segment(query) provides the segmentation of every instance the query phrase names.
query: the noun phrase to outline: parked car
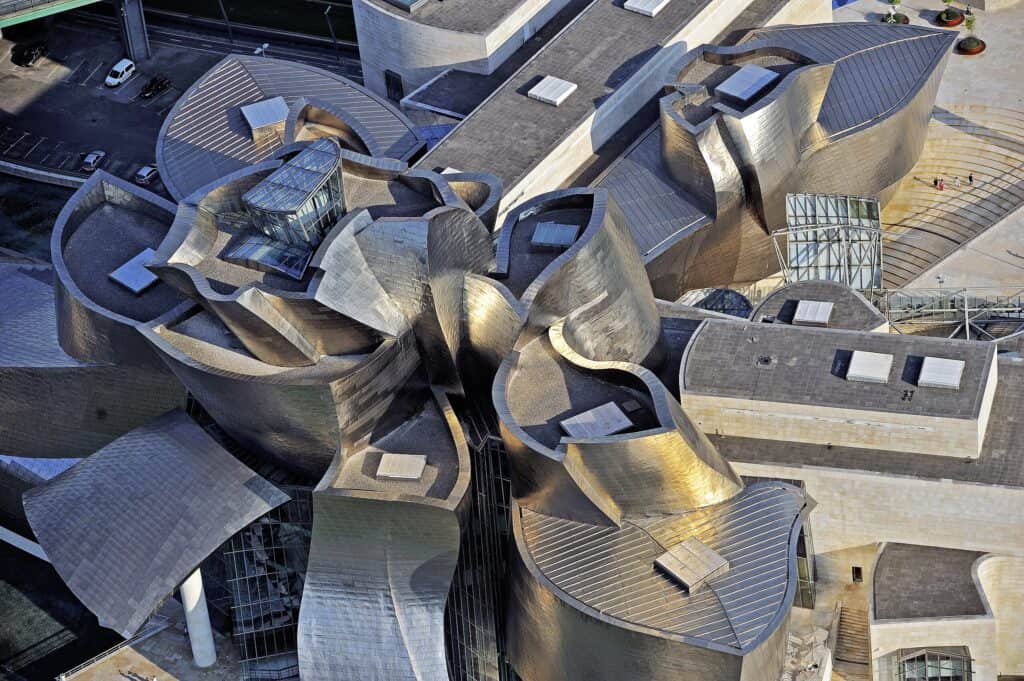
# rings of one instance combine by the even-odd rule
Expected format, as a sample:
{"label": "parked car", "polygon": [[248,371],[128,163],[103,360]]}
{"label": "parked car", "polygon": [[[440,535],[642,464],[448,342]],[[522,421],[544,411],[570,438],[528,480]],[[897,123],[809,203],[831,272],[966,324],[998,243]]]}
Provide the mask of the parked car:
{"label": "parked car", "polygon": [[82,163],[81,170],[85,172],[92,172],[99,168],[105,160],[106,152],[99,150],[94,150],[85,155]]}
{"label": "parked car", "polygon": [[147,164],[139,169],[134,176],[134,181],[140,185],[148,185],[158,177],[158,171],[155,166]]}
{"label": "parked car", "polygon": [[150,99],[162,93],[171,87],[171,81],[165,74],[157,74],[150,79],[145,86],[140,95],[144,99]]}
{"label": "parked car", "polygon": [[48,48],[47,44],[41,41],[17,44],[12,48],[11,57],[12,63],[20,67],[31,67],[41,58],[48,54]]}
{"label": "parked car", "polygon": [[116,87],[128,81],[135,73],[136,68],[135,64],[132,60],[125,58],[116,63],[108,74],[105,80],[106,87]]}

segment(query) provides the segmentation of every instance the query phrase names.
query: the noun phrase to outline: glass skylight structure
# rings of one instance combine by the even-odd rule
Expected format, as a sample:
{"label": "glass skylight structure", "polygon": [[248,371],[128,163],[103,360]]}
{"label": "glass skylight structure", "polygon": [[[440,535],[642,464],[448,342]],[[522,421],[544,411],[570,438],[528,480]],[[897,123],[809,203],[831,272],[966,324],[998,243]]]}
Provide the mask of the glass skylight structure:
{"label": "glass skylight structure", "polygon": [[265,235],[281,243],[294,245],[305,244],[315,248],[343,210],[343,195],[340,160],[341,150],[337,142],[330,138],[320,138],[299,153],[246,193],[243,199],[255,227]]}
{"label": "glass skylight structure", "polygon": [[788,282],[822,280],[836,281],[860,290],[880,288],[882,275],[882,250],[879,203],[876,199],[848,196],[820,194],[788,194],[786,199],[787,207],[787,228],[773,233],[777,255]]}

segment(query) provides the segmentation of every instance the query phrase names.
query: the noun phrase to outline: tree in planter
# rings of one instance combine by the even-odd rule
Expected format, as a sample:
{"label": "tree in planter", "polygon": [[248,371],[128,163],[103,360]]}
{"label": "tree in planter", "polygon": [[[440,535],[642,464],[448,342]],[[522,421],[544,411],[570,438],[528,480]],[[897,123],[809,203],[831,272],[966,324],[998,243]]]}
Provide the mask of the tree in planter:
{"label": "tree in planter", "polygon": [[893,24],[904,24],[909,23],[909,19],[899,11],[902,0],[890,0],[891,5],[889,11],[882,20],[886,23]]}
{"label": "tree in planter", "polygon": [[961,15],[960,11],[952,6],[953,0],[942,0],[946,8],[939,15],[942,21],[949,22],[953,21]]}
{"label": "tree in planter", "polygon": [[969,54],[977,54],[985,49],[985,42],[973,34],[976,26],[977,17],[972,14],[968,14],[965,18],[965,25],[968,32],[968,36],[960,40],[957,44],[958,49],[962,52]]}

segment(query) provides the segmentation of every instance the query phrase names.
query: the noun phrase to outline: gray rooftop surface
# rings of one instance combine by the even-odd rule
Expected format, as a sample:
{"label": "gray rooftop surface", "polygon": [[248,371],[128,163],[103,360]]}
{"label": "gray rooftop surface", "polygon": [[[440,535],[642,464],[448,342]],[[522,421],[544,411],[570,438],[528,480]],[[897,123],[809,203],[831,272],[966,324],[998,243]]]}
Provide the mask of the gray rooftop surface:
{"label": "gray rooftop surface", "polygon": [[388,12],[414,22],[447,30],[465,33],[488,33],[499,25],[520,6],[528,0],[427,0],[411,12],[400,9],[387,0],[367,0],[367,2]]}
{"label": "gray rooftop surface", "polygon": [[194,191],[232,172],[265,159],[281,146],[281,142],[272,137],[258,144],[253,142],[250,129],[241,112],[241,107],[275,96],[282,96],[290,106],[301,97],[316,99],[346,112],[362,123],[386,156],[405,159],[421,146],[408,120],[390,104],[341,76],[307,65],[248,55],[231,55],[223,59],[181,96],[167,117],[157,142],[157,160],[165,187],[175,199],[180,200]]}
{"label": "gray rooftop surface", "polygon": [[[794,404],[950,418],[976,418],[980,411],[985,385],[996,347],[986,343],[771,324],[710,320],[690,343],[680,378],[680,390],[705,395]],[[921,387],[917,385],[917,372],[925,355],[966,361],[964,377],[959,390]],[[845,371],[851,351],[859,351],[893,354],[893,364],[888,384],[866,383],[846,380]],[[912,400],[903,399],[905,390],[915,390]]]}
{"label": "gray rooftop surface", "polygon": [[758,464],[823,467],[874,472],[934,480],[946,479],[966,482],[1024,488],[1024,451],[1021,444],[1024,440],[1024,358],[999,357],[998,382],[985,439],[980,456],[976,459],[968,459],[911,453],[730,437],[709,436],[722,454],[731,461]]}
{"label": "gray rooftop surface", "polygon": [[873,580],[874,616],[876,620],[969,616],[986,615],[984,604],[972,576],[972,565],[985,553],[926,546],[892,543],[886,545],[876,564]]}
{"label": "gray rooftop surface", "polygon": [[66,354],[58,342],[52,266],[0,263],[0,291],[2,296],[3,312],[0,317],[0,367],[40,366],[45,367],[79,367],[88,365]]}
{"label": "gray rooftop surface", "polygon": [[773,292],[754,309],[750,316],[751,321],[760,322],[766,316],[775,317],[775,323],[791,324],[798,303],[803,300],[812,301],[833,302],[834,306],[828,323],[829,328],[840,329],[871,331],[886,323],[887,319],[860,293],[844,285],[827,281],[807,281],[787,285]]}
{"label": "gray rooftop surface", "polygon": [[[620,0],[597,0],[508,80],[487,100],[420,161],[419,165],[426,168],[441,167],[471,168],[496,174],[508,191],[545,157],[549,151],[582,123],[609,96],[655,55],[668,38],[684,26],[706,6],[709,0],[673,0],[653,19],[624,9]],[[525,92],[545,75],[552,75],[578,84],[578,89],[558,108],[528,98]],[[782,4],[781,0],[754,0],[717,39],[722,40],[731,31],[760,24]]]}

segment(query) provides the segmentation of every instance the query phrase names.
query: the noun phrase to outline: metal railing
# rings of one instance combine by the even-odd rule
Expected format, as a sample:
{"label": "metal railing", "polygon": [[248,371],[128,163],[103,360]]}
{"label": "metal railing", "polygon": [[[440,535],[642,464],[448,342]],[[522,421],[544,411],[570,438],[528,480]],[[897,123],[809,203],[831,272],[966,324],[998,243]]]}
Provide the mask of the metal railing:
{"label": "metal railing", "polygon": [[70,681],[74,676],[88,668],[110,657],[120,651],[144,640],[162,631],[170,626],[170,621],[165,617],[158,615],[152,615],[140,631],[134,636],[121,642],[75,667],[56,676],[54,681]]}

